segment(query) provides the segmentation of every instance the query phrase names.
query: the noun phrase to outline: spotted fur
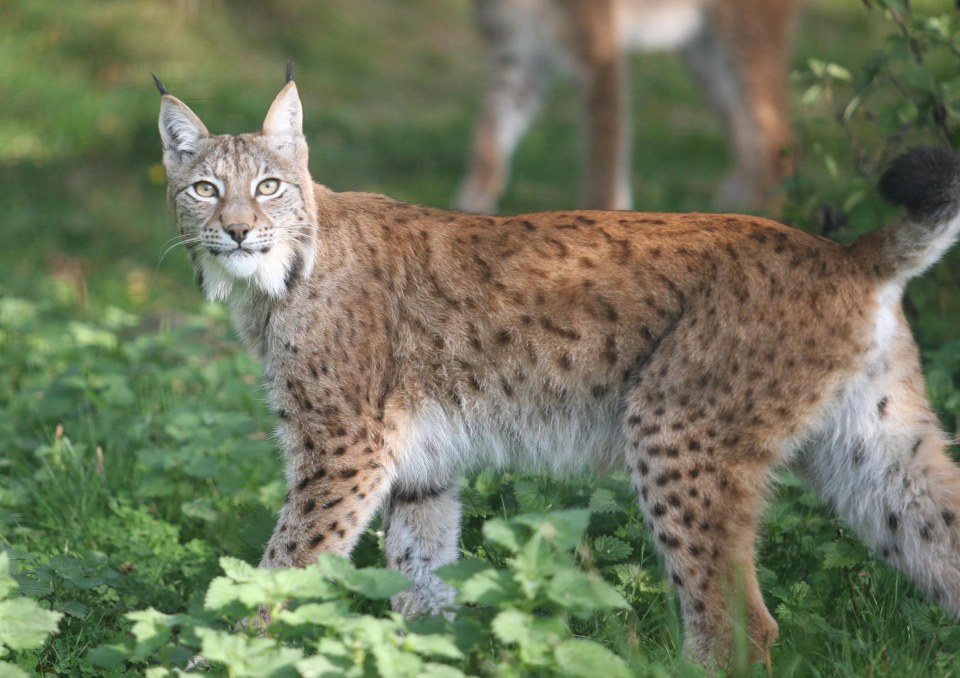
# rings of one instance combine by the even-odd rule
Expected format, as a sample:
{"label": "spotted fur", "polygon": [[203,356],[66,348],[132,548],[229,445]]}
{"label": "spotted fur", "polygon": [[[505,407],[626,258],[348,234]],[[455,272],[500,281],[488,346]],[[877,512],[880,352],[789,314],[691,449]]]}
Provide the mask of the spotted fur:
{"label": "spotted fur", "polygon": [[[321,549],[347,554],[378,509],[385,511],[387,561],[414,581],[393,603],[406,614],[444,612],[454,594],[432,571],[457,557],[459,510],[455,483],[462,474],[487,465],[574,474],[593,469],[628,469],[651,531],[680,598],[689,655],[701,661],[727,656],[731,639],[730,609],[746,609],[751,648],[760,657],[777,637],[777,626],[764,605],[753,567],[757,524],[776,468],[792,465],[884,556],[904,570],[956,617],[960,610],[960,473],[945,453],[945,439],[925,397],[917,350],[899,306],[904,283],[934,262],[957,237],[960,169],[951,151],[934,151],[937,181],[917,181],[918,151],[896,162],[883,191],[912,214],[848,247],[773,222],[749,216],[575,211],[488,218],[406,204],[379,195],[333,192],[309,179],[299,99],[292,81],[278,95],[259,134],[211,136],[186,106],[168,94],[162,99],[161,126],[173,208],[208,296],[228,300],[241,337],[263,361],[265,390],[277,416],[289,491],[261,564],[266,567],[310,564]],[[264,176],[286,186],[273,200],[254,195]],[[198,180],[221,187],[214,202],[195,196]],[[223,255],[232,242],[236,261]]]}

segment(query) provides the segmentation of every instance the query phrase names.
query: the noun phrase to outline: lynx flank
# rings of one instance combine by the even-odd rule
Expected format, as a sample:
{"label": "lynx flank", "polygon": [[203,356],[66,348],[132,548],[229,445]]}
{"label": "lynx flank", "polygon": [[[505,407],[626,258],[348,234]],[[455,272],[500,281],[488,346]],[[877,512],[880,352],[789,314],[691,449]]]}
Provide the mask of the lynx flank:
{"label": "lynx flank", "polygon": [[387,562],[415,582],[393,605],[406,614],[435,613],[452,605],[455,593],[431,572],[458,557],[457,479],[474,468],[514,466],[559,474],[623,468],[631,474],[650,529],[680,599],[689,656],[722,660],[730,648],[731,591],[743,596],[754,654],[760,658],[777,636],[777,625],[764,605],[753,567],[756,527],[776,468],[790,464],[868,541],[954,615],[960,614],[960,471],[945,454],[945,438],[926,399],[916,348],[899,306],[903,287],[942,255],[960,231],[960,160],[948,149],[917,149],[900,158],[883,178],[881,190],[911,215],[846,247],[770,221],[738,215],[551,212],[494,218],[408,205],[379,195],[334,192],[310,180],[299,96],[292,80],[278,93],[258,134],[212,136],[186,105],[163,91],[160,120],[170,202],[205,295],[229,303],[239,335],[263,361],[266,391],[279,420],[289,492],[261,566],[307,566],[322,548],[348,554],[375,512],[384,510]]}
{"label": "lynx flank", "polygon": [[790,27],[794,0],[475,0],[475,15],[488,49],[489,74],[482,112],[477,123],[469,169],[456,201],[459,208],[480,213],[494,210],[507,181],[511,155],[540,106],[555,71],[570,71],[581,93],[583,137],[583,206],[598,209],[628,209],[630,205],[630,124],[627,50],[679,49],[696,82],[724,123],[735,165],[716,192],[715,202],[722,208],[755,207],[771,198],[767,190],[777,186],[790,171],[787,87]]}

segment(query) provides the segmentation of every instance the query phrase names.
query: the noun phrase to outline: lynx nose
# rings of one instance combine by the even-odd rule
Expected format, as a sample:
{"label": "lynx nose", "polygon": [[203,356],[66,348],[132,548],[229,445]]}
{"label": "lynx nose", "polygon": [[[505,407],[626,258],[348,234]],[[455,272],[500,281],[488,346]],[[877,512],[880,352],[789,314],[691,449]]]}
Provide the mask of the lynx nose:
{"label": "lynx nose", "polygon": [[235,223],[223,227],[224,229],[237,244],[241,244],[248,234],[250,230],[249,224],[244,223]]}

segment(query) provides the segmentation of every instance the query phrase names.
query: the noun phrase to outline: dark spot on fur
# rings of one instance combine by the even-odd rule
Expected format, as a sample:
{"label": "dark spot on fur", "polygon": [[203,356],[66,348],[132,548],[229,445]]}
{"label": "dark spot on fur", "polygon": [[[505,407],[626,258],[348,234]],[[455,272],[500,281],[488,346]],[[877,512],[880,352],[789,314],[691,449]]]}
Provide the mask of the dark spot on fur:
{"label": "dark spot on fur", "polygon": [[324,539],[324,534],[316,534],[309,540],[309,544],[311,548],[317,547]]}
{"label": "dark spot on fur", "polygon": [[672,549],[678,548],[680,545],[680,541],[677,537],[670,535],[666,535],[664,532],[658,535],[659,541],[664,544],[667,548]]}
{"label": "dark spot on fur", "polygon": [[305,515],[313,511],[316,505],[315,499],[310,498],[304,505],[302,509],[302,515]]}
{"label": "dark spot on fur", "polygon": [[296,251],[292,260],[287,270],[284,281],[284,285],[289,292],[296,283],[301,275],[304,263],[302,256],[299,251]]}
{"label": "dark spot on fur", "polygon": [[892,531],[897,531],[899,524],[899,520],[896,514],[892,513],[888,514],[887,522],[888,528]]}
{"label": "dark spot on fur", "polygon": [[343,497],[339,497],[329,501],[323,504],[321,507],[322,510],[328,510],[336,506],[343,501]]}
{"label": "dark spot on fur", "polygon": [[878,413],[880,417],[885,416],[888,403],[888,398],[885,396],[878,402],[877,407]]}

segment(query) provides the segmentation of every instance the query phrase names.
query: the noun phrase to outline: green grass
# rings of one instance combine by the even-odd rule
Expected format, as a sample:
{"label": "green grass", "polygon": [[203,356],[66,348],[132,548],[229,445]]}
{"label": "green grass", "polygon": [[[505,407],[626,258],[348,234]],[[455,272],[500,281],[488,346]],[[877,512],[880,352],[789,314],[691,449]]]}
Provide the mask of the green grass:
{"label": "green grass", "polygon": [[[126,614],[151,607],[224,630],[228,616],[204,608],[204,595],[220,571],[221,555],[256,563],[286,489],[255,364],[233,340],[226,311],[202,302],[180,248],[162,256],[174,233],[165,200],[151,70],[217,132],[255,129],[282,81],[286,58],[296,61],[315,178],[339,190],[371,190],[426,204],[448,205],[462,171],[483,80],[483,60],[466,3],[431,0],[390,3],[365,0],[255,2],[14,0],[0,7],[0,254],[0,545],[11,555],[21,594],[63,614],[56,634],[42,647],[18,649],[11,659],[24,670],[64,675],[140,674],[160,656],[143,651],[133,659],[91,649],[106,644],[129,648],[133,621]],[[767,517],[759,554],[763,592],[782,629],[773,660],[776,676],[960,675],[960,628],[895,572],[879,562],[788,475]],[[698,674],[679,658],[679,616],[625,478],[569,481],[487,473],[466,481],[463,549],[513,577],[522,564],[507,546],[483,538],[485,521],[566,508],[589,508],[592,516],[576,554],[557,547],[545,563],[580,563],[612,584],[630,605],[579,616],[546,600],[512,597],[467,616],[464,626],[437,632],[457,639],[465,658],[451,663],[467,673],[497,674],[535,649],[482,631],[503,610],[550,611],[569,622],[564,632],[593,639],[628,660],[636,673]],[[831,235],[845,242],[893,215],[869,195],[855,205],[849,199],[868,179],[853,169],[859,148],[877,154],[893,134],[883,116],[903,97],[888,81],[850,122],[854,142],[836,121],[871,53],[890,43],[892,24],[859,3],[807,2],[798,24],[792,113],[801,144],[800,172],[788,215],[798,226],[820,232],[825,205],[845,212],[846,218]],[[721,130],[674,56],[657,55],[633,59],[635,203],[649,210],[703,210],[727,162]],[[556,87],[544,117],[520,146],[504,211],[571,207],[578,192],[577,106],[570,87]],[[929,393],[948,430],[956,431],[960,405],[960,258],[957,252],[909,290],[908,309],[924,354]],[[803,106],[810,58],[843,64],[854,73],[854,83],[834,83],[833,97]],[[359,614],[385,615],[385,603],[355,590],[340,602]],[[375,567],[383,560],[374,526],[357,549],[356,562]],[[932,52],[929,65],[952,93],[956,60]],[[936,138],[919,124],[892,130],[910,140]],[[930,1],[914,5],[938,13],[953,5]],[[291,647],[306,647],[315,640],[291,634]],[[183,630],[177,652],[193,646]],[[333,628],[327,639],[353,633]]]}

